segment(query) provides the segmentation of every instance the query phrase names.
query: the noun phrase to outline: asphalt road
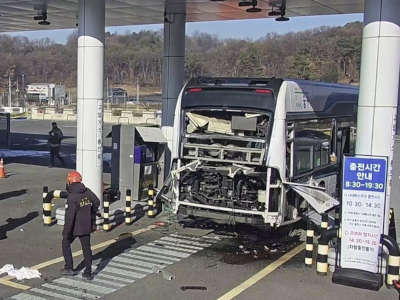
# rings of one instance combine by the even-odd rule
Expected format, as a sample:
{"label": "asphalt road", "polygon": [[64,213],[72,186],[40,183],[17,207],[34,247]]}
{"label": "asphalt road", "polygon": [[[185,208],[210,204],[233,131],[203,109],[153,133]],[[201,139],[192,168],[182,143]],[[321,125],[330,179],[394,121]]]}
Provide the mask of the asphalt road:
{"label": "asphalt road", "polygon": [[[303,265],[304,250],[285,261],[284,256],[293,252],[300,243],[295,238],[281,240],[279,236],[266,234],[247,227],[236,226],[229,227],[188,220],[179,224],[174,217],[165,213],[154,219],[143,217],[130,226],[121,224],[109,232],[98,231],[92,235],[92,244],[95,248],[94,259],[95,280],[89,284],[82,281],[79,274],[72,279],[61,276],[59,271],[63,266],[61,255],[61,226],[55,225],[48,227],[42,226],[42,185],[48,185],[50,189],[62,189],[65,185],[65,179],[68,169],[62,168],[48,168],[44,157],[17,156],[13,158],[6,158],[7,179],[0,179],[0,236],[6,237],[0,240],[0,268],[6,264],[14,264],[16,268],[37,266],[42,275],[40,279],[4,281],[5,274],[0,275],[0,299],[184,299],[233,299],[225,295],[250,278],[245,287],[237,289],[236,299],[335,299],[370,300],[397,299],[397,292],[383,287],[379,293],[331,284],[331,273],[326,278],[316,275],[315,268],[309,269]],[[13,150],[25,150],[46,151],[46,145],[41,145],[38,136],[46,136],[50,126],[50,121],[12,121]],[[76,124],[71,122],[58,122],[67,137],[65,144],[64,155],[72,155],[75,148]],[[252,276],[261,271],[268,275],[259,277],[257,282]],[[82,256],[78,255],[74,258],[76,267],[82,260]],[[80,250],[79,242],[74,242],[73,251]],[[166,226],[154,226],[157,221],[165,222]],[[56,200],[55,207],[63,205],[63,200]],[[72,159],[68,168],[74,168]],[[264,246],[274,250],[266,252]]]}

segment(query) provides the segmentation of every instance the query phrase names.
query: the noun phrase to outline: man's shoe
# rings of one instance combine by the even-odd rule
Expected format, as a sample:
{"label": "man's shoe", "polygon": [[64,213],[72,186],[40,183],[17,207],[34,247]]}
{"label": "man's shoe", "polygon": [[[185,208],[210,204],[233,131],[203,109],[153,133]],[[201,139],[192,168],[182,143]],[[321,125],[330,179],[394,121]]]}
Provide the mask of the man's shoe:
{"label": "man's shoe", "polygon": [[86,281],[90,281],[93,280],[94,276],[91,274],[87,274],[83,273],[82,275],[82,279]]}
{"label": "man's shoe", "polygon": [[75,276],[76,274],[76,272],[71,269],[63,269],[61,273],[62,275],[67,276]]}

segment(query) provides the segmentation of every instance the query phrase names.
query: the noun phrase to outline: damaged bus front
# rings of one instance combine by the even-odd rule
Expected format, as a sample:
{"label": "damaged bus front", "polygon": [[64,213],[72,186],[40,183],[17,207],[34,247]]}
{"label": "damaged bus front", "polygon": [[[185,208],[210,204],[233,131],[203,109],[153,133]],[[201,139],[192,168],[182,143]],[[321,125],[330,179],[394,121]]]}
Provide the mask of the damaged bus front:
{"label": "damaged bus front", "polygon": [[[170,176],[170,192],[167,201],[174,213],[258,225],[268,225],[276,227],[299,220],[308,207],[303,197],[296,196],[290,197],[289,170],[287,163],[291,154],[287,151],[288,141],[288,127],[286,118],[287,84],[281,79],[200,78],[190,81],[182,91],[179,97],[175,114],[174,133],[172,149],[172,164]],[[308,186],[308,181],[297,185]]]}

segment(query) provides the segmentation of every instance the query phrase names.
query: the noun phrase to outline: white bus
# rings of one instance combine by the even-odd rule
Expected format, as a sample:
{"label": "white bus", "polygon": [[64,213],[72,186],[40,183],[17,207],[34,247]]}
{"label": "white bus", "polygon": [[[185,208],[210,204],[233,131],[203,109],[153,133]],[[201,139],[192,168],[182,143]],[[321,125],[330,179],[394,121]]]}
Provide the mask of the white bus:
{"label": "white bus", "polygon": [[176,214],[199,216],[213,219],[275,227],[291,224],[308,215],[325,212],[337,205],[340,160],[343,153],[351,154],[354,150],[358,87],[310,81],[270,78],[196,78],[187,83],[179,95],[175,113],[171,173],[168,181],[169,191],[167,203]]}

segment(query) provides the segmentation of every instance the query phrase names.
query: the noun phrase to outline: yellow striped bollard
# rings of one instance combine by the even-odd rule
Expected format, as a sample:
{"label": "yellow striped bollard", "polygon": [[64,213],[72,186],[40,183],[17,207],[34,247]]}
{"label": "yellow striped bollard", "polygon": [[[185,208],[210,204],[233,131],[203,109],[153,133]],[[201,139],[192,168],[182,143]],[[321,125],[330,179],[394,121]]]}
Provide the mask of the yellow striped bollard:
{"label": "yellow striped bollard", "polygon": [[389,253],[389,255],[387,263],[386,286],[391,287],[396,283],[398,284],[399,279],[400,259],[400,250],[396,240],[392,237],[387,235],[382,235],[381,238],[381,243],[388,249]]}
{"label": "yellow striped bollard", "polygon": [[151,183],[148,188],[148,217],[153,218],[154,218],[156,213],[154,199],[154,191],[153,186]]}
{"label": "yellow striped bollard", "polygon": [[329,241],[338,236],[338,230],[336,229],[331,229],[329,230],[325,230],[322,232],[320,237],[318,241],[317,256],[317,274],[320,275],[327,275],[328,269],[328,261]]}
{"label": "yellow striped bollard", "polygon": [[305,263],[306,267],[312,267],[313,261],[313,243],[314,231],[312,228],[312,222],[310,221],[309,220],[307,224],[306,239],[306,246],[305,259]]}
{"label": "yellow striped bollard", "polygon": [[125,223],[126,225],[130,225],[132,222],[132,215],[131,198],[131,191],[132,190],[128,189],[126,191],[126,199],[125,216]]}
{"label": "yellow striped bollard", "polygon": [[108,194],[104,194],[103,201],[103,230],[105,231],[109,231],[111,227],[109,221],[109,208],[110,204],[109,200],[109,196]]}
{"label": "yellow striped bollard", "polygon": [[335,227],[337,230],[340,226],[340,206],[337,206],[335,209]]}
{"label": "yellow striped bollard", "polygon": [[43,195],[42,193],[43,201],[43,221],[45,226],[49,226],[52,224],[51,209],[52,211],[51,202],[52,198],[48,191],[48,187],[44,185],[43,190]]}
{"label": "yellow striped bollard", "polygon": [[393,285],[393,281],[399,281],[399,276],[400,256],[396,256],[392,255],[389,254],[387,265],[387,272],[386,283],[388,286],[392,286]]}

